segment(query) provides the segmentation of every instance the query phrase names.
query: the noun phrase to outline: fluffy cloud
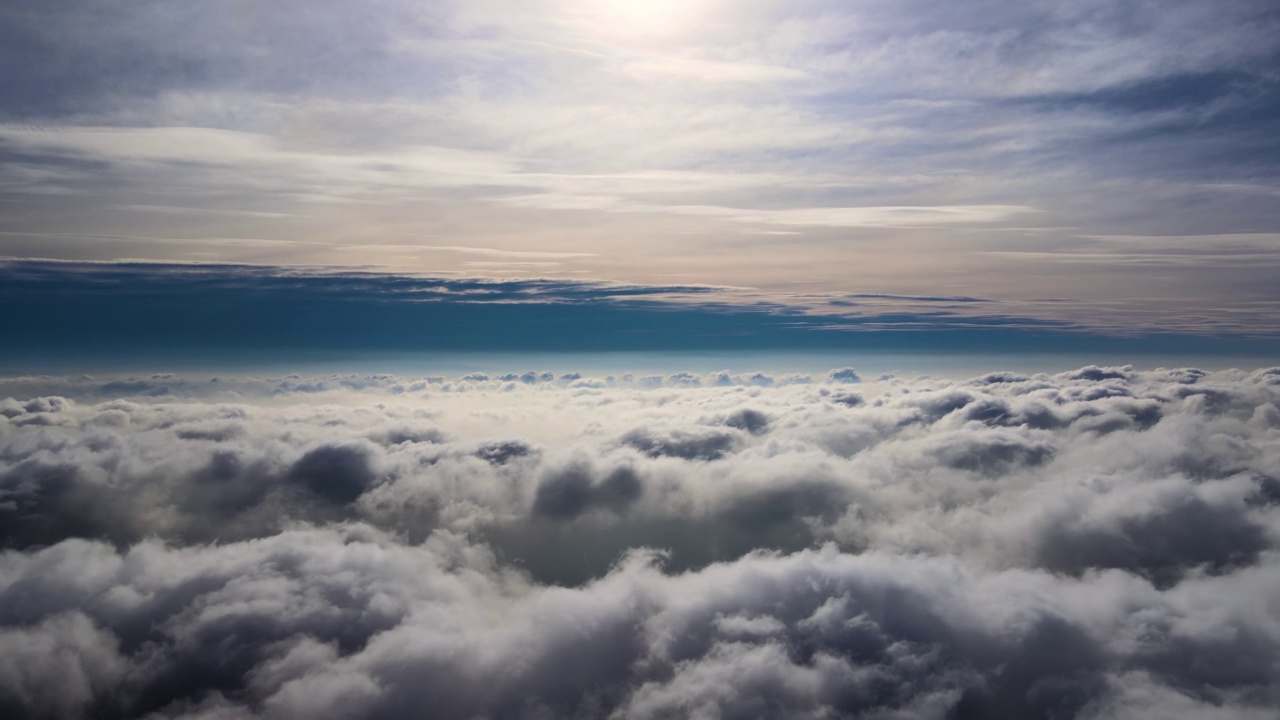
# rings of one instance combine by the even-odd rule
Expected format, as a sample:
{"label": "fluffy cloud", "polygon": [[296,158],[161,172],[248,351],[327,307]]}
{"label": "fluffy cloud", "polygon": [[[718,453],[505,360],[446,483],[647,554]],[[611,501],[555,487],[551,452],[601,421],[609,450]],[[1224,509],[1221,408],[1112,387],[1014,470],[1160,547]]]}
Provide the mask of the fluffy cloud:
{"label": "fluffy cloud", "polygon": [[826,382],[761,381],[758,373],[594,378],[537,371],[449,378],[337,376],[325,378],[9,378],[0,407],[0,708],[8,717],[401,717],[806,717],[1265,717],[1280,699],[1280,613],[1268,599],[1280,593],[1280,373],[1087,367],[1060,375],[993,373],[965,381],[883,378],[849,391],[850,368],[832,372]]}

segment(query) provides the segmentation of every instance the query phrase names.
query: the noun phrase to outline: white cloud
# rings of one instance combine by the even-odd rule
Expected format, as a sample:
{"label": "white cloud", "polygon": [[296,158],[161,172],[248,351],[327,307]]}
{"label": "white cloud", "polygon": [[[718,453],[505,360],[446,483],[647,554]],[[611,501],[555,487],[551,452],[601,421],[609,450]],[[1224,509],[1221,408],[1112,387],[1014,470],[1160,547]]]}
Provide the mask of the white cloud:
{"label": "white cloud", "polygon": [[673,713],[805,717],[837,712],[929,717],[965,708],[979,718],[1066,712],[1086,717],[1126,716],[1150,705],[1175,713],[1262,717],[1277,692],[1280,616],[1261,599],[1280,593],[1276,369],[1248,373],[1091,366],[1060,375],[993,373],[968,380],[863,380],[852,402],[848,367],[807,385],[751,373],[591,378],[534,371],[466,379],[344,375],[319,378],[14,378],[3,390],[58,389],[59,395],[18,395],[0,403],[0,502],[6,551],[0,558],[0,645],[12,646],[0,668],[0,703],[13,714],[200,716],[380,716],[428,706],[440,717],[570,715],[644,718]]}

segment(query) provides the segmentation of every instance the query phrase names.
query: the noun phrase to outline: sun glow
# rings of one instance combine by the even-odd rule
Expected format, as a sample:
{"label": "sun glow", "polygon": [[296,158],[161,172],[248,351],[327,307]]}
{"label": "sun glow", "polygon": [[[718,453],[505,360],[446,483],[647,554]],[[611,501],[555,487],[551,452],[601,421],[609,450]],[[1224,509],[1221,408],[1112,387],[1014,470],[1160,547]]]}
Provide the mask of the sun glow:
{"label": "sun glow", "polygon": [[602,24],[607,24],[612,32],[624,35],[652,35],[678,32],[691,22],[699,4],[696,0],[593,0],[596,14]]}

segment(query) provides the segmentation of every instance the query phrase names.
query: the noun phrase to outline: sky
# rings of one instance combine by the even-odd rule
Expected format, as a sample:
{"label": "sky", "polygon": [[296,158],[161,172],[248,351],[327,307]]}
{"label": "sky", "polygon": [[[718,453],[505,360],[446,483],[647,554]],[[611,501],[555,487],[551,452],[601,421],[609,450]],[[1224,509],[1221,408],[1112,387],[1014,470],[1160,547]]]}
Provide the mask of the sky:
{"label": "sky", "polygon": [[[269,295],[287,278],[307,274],[487,281],[498,294],[521,294],[526,281],[566,288],[578,281],[598,312],[634,325],[637,297],[669,307],[685,334],[657,346],[721,342],[696,328],[717,323],[824,327],[809,333],[754,331],[754,345],[919,346],[930,332],[935,352],[969,331],[967,343],[1040,350],[1044,332],[1081,347],[1104,349],[1118,337],[1141,337],[1155,353],[1215,349],[1274,357],[1280,313],[1280,143],[1273,128],[1280,119],[1280,12],[1271,0],[1129,2],[577,0],[437,2],[16,1],[0,9],[0,253],[4,259],[6,314],[42,318],[3,327],[6,337],[49,351],[84,322],[82,309],[136,302],[85,278],[122,269],[85,264],[130,262],[140,286],[171,285],[198,263]],[[518,312],[481,321],[486,337],[518,337],[529,321]],[[327,290],[366,326],[381,317],[338,283]],[[148,342],[146,329],[103,310],[122,346]],[[424,349],[471,349],[465,334],[435,333]],[[553,327],[579,323],[525,293]],[[71,309],[54,286],[75,285],[92,298]],[[274,345],[274,329],[242,337],[242,344]],[[600,291],[617,286],[651,288],[621,297]],[[45,286],[9,281],[13,275],[42,275]],[[186,303],[220,306],[194,289]]]}

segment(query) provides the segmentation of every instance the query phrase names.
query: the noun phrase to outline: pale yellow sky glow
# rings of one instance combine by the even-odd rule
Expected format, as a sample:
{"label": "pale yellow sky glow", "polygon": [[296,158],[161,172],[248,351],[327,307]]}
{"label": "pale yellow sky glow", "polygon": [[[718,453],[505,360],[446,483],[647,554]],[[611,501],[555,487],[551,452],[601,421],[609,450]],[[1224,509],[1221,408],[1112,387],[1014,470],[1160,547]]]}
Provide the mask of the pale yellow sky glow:
{"label": "pale yellow sky glow", "polygon": [[707,0],[584,0],[579,0],[578,5],[584,6],[588,13],[602,28],[607,35],[634,36],[677,34],[699,21],[699,11]]}

